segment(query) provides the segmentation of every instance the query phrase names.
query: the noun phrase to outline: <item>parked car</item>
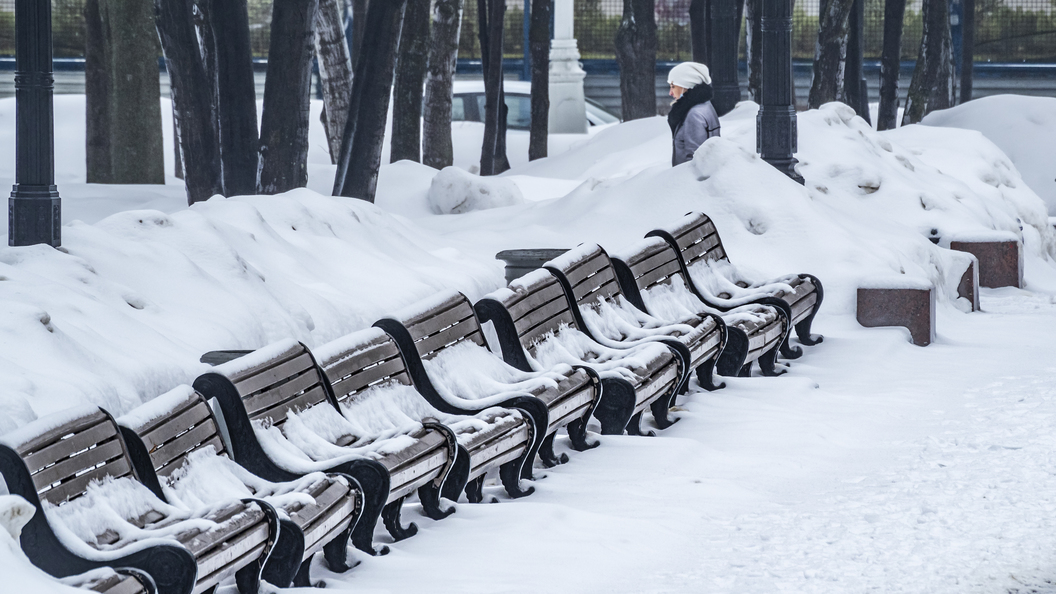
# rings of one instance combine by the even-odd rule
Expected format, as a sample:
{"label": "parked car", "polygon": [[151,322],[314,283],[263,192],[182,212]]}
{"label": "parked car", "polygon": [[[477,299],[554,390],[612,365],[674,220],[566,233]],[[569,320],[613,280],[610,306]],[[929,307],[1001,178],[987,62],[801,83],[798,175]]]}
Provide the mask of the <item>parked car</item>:
{"label": "parked car", "polygon": [[[485,99],[485,91],[483,81],[471,80],[469,81],[455,81],[453,85],[452,121],[483,122]],[[528,130],[530,125],[530,82],[522,81],[505,81],[504,86],[506,104],[508,108],[507,125],[508,130]],[[620,122],[620,118],[595,101],[586,98],[586,117],[589,126],[601,126]]]}

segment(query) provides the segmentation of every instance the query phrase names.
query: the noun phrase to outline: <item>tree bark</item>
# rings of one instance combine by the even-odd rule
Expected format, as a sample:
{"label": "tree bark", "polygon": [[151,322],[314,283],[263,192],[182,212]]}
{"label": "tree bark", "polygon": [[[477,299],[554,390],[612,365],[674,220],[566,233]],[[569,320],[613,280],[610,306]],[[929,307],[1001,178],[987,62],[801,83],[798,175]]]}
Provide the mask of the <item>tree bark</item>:
{"label": "tree bark", "polygon": [[390,149],[390,163],[402,160],[421,161],[421,123],[423,99],[423,89],[427,65],[429,36],[430,0],[407,0],[400,37],[393,93],[393,122]]}
{"label": "tree bark", "polygon": [[462,0],[436,0],[432,17],[431,38],[429,48],[428,71],[424,100],[423,127],[423,164],[439,169],[453,165],[453,153],[451,125],[452,117],[452,84],[458,53],[458,46],[463,9]]}
{"label": "tree bark", "polygon": [[222,192],[220,159],[212,85],[204,66],[191,11],[191,3],[187,0],[155,0],[156,24],[164,52],[170,77],[174,108],[175,123],[180,141],[189,204],[206,199]]}
{"label": "tree bark", "polygon": [[821,0],[819,11],[819,25],[813,70],[813,78],[808,100],[809,108],[816,108],[825,103],[842,99],[849,16],[854,0]]}
{"label": "tree bark", "polygon": [[724,115],[735,107],[741,96],[737,70],[740,24],[743,13],[743,0],[709,0],[709,55],[711,59],[710,66],[713,91],[712,103],[719,117]]}
{"label": "tree bark", "polygon": [[906,0],[885,0],[883,43],[881,59],[881,74],[880,97],[877,119],[877,130],[884,130],[894,129],[897,125],[897,113],[899,101],[898,95],[901,54],[901,48]]}
{"label": "tree bark", "polygon": [[350,52],[351,62],[354,68],[358,65],[358,61],[361,54],[361,49],[366,29],[369,0],[351,0],[352,12],[352,38]]}
{"label": "tree bark", "polygon": [[654,0],[623,0],[623,16],[615,37],[615,45],[617,61],[620,71],[620,81],[623,119],[627,121],[656,115],[655,67],[657,43]]}
{"label": "tree bark", "polygon": [[690,33],[693,61],[705,64],[710,64],[709,55],[709,45],[708,14],[709,0],[691,0],[689,8]]}
{"label": "tree bark", "polygon": [[760,104],[762,95],[761,87],[762,67],[762,31],[761,26],[762,0],[745,0],[746,47],[748,90],[750,99]]}
{"label": "tree bark", "polygon": [[960,74],[960,102],[964,103],[972,100],[973,88],[975,13],[975,0],[962,0],[963,15],[962,36],[962,60]]}
{"label": "tree bark", "polygon": [[265,86],[259,153],[258,193],[275,194],[306,186],[311,77],[312,31],[318,0],[274,0],[268,68]]}
{"label": "tree bark", "polygon": [[246,0],[209,0],[209,19],[214,51],[220,152],[225,196],[256,194],[257,189],[258,139],[255,83],[252,67],[252,58]]}
{"label": "tree bark", "polygon": [[481,175],[496,175],[508,169],[509,165],[506,155],[506,123],[508,110],[504,99],[503,78],[503,33],[505,6],[505,0],[478,0],[479,33],[485,88],[484,138],[483,142],[480,171]]}
{"label": "tree bark", "polygon": [[340,152],[342,135],[347,118],[352,82],[352,65],[348,46],[345,35],[341,3],[337,0],[320,0],[314,19],[314,33],[313,37],[315,53],[318,61],[324,106],[324,124],[332,163],[336,163]]}
{"label": "tree bark", "polygon": [[547,157],[548,148],[549,85],[549,59],[551,28],[551,0],[532,0],[529,34],[529,40],[531,64],[531,117],[529,147],[529,161]]}
{"label": "tree bark", "polygon": [[160,50],[152,5],[118,0],[92,0],[85,5],[86,30],[86,157],[88,183],[164,184],[164,153],[161,126],[159,75],[156,57]]}
{"label": "tree bark", "polygon": [[907,102],[902,121],[903,125],[916,123],[933,110],[946,108],[953,105],[953,89],[952,42],[949,21],[949,0],[923,0],[922,8],[923,28],[922,39],[911,83],[907,95]]}
{"label": "tree bark", "polygon": [[847,49],[845,63],[844,90],[845,102],[853,108],[866,122],[870,122],[869,106],[867,90],[867,84],[863,75],[864,29],[864,0],[854,0],[849,17]]}
{"label": "tree bark", "polygon": [[374,201],[378,172],[380,165],[396,53],[403,15],[404,4],[402,0],[372,1],[367,11],[361,54],[356,63],[350,104],[335,181],[334,195],[359,198],[370,202]]}

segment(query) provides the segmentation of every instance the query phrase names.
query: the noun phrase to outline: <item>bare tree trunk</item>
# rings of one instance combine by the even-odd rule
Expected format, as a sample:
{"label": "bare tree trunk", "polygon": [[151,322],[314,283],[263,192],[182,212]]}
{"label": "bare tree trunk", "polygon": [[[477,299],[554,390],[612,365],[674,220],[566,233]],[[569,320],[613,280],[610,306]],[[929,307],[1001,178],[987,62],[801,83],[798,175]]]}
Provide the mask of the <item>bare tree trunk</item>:
{"label": "bare tree trunk", "polygon": [[551,0],[532,0],[529,36],[532,81],[531,86],[531,123],[529,145],[529,161],[547,157],[548,147],[549,86],[549,59],[551,28]]}
{"label": "bare tree trunk", "polygon": [[361,49],[366,30],[367,16],[369,4],[369,0],[351,0],[352,10],[352,44],[350,48],[350,52],[351,62],[354,68],[358,65],[358,61],[361,54]]}
{"label": "bare tree trunk", "polygon": [[332,163],[336,163],[341,147],[341,138],[348,115],[348,108],[352,83],[352,67],[348,45],[345,36],[341,2],[337,0],[320,0],[314,19],[314,33],[313,37],[315,53],[318,61],[324,106],[324,124]]}
{"label": "bare tree trunk", "polygon": [[619,66],[623,118],[627,121],[656,115],[655,67],[657,43],[654,0],[624,0],[622,20],[616,34],[615,43],[617,62]]}
{"label": "bare tree trunk", "polygon": [[453,151],[451,131],[452,109],[452,84],[458,52],[458,45],[463,9],[462,0],[436,0],[432,17],[431,38],[429,47],[428,71],[424,101],[423,126],[423,163],[438,170],[453,164]]}
{"label": "bare tree trunk", "polygon": [[156,57],[160,49],[154,22],[154,10],[150,4],[124,2],[120,0],[93,0],[85,6],[86,26],[86,154],[87,178],[90,183],[164,184],[164,154],[161,127],[159,76]]}
{"label": "bare tree trunk", "polygon": [[246,0],[210,0],[208,17],[213,38],[219,130],[219,140],[225,196],[256,194],[257,189],[258,139],[255,84],[253,70]]}
{"label": "bare tree trunk", "polygon": [[885,0],[885,6],[883,44],[881,60],[881,75],[880,98],[877,119],[877,130],[883,130],[893,129],[897,126],[898,95],[901,54],[901,46],[903,31],[906,0]]}
{"label": "bare tree trunk", "polygon": [[962,61],[960,73],[960,102],[964,103],[972,100],[973,86],[974,51],[975,17],[975,0],[962,0],[963,17],[962,36]]}
{"label": "bare tree trunk", "polygon": [[400,0],[376,1],[370,3],[365,19],[364,34],[361,46],[363,50],[356,62],[351,99],[335,181],[334,195],[359,198],[370,202],[374,201],[379,170],[396,54],[403,16],[404,2]]}
{"label": "bare tree trunk", "polygon": [[480,175],[494,175],[509,169],[509,164],[506,155],[506,123],[508,110],[504,100],[503,77],[503,33],[505,6],[505,0],[478,0],[478,19],[480,23],[479,32],[485,88],[484,138],[483,142]]}
{"label": "bare tree trunk", "polygon": [[312,40],[312,27],[319,0],[274,0],[268,69],[265,85],[259,152],[258,192],[262,194],[282,193],[307,184],[308,133],[310,109]]}
{"label": "bare tree trunk", "polygon": [[222,193],[220,154],[217,138],[215,110],[211,80],[207,76],[192,17],[190,3],[185,0],[155,0],[157,18],[156,23],[167,62],[173,98],[175,123],[181,143],[186,185],[189,203],[205,200],[216,194]]}
{"label": "bare tree trunk", "polygon": [[923,24],[923,34],[917,61],[907,97],[907,102],[902,121],[903,125],[916,123],[933,110],[946,108],[953,105],[952,44],[949,22],[949,0],[923,0],[922,10]]}
{"label": "bare tree trunk", "polygon": [[745,4],[746,48],[748,88],[750,98],[757,103],[761,102],[762,50],[762,31],[761,26],[762,4],[763,0],[746,0]]}
{"label": "bare tree trunk", "polygon": [[867,83],[863,75],[864,33],[864,0],[854,0],[849,17],[847,50],[845,62],[844,91],[845,102],[855,110],[857,114],[867,122],[871,122],[870,118]]}
{"label": "bare tree trunk", "polygon": [[709,21],[708,16],[709,0],[691,0],[689,8],[690,33],[693,61],[705,64],[710,64],[709,53],[709,40],[710,36],[708,28]]}
{"label": "bare tree trunk", "polygon": [[390,163],[402,160],[421,161],[421,122],[423,98],[423,87],[426,74],[429,38],[430,0],[407,0],[399,44],[393,94],[393,123],[390,147]]}
{"label": "bare tree trunk", "polygon": [[109,85],[107,79],[107,55],[99,6],[100,0],[86,0],[84,11],[86,25],[85,34],[85,92],[86,114],[86,183],[112,183],[109,123]]}
{"label": "bare tree trunk", "polygon": [[[174,176],[182,180],[185,177],[182,157],[181,152],[181,147],[178,127],[176,124],[176,113],[174,109],[171,111],[173,118],[173,134],[172,136],[174,152]],[[172,97],[171,87],[170,89],[170,102]]]}
{"label": "bare tree trunk", "polygon": [[854,0],[821,0],[819,11],[819,25],[813,70],[813,78],[808,100],[809,108],[816,108],[825,103],[842,99],[843,84],[848,30],[848,18]]}

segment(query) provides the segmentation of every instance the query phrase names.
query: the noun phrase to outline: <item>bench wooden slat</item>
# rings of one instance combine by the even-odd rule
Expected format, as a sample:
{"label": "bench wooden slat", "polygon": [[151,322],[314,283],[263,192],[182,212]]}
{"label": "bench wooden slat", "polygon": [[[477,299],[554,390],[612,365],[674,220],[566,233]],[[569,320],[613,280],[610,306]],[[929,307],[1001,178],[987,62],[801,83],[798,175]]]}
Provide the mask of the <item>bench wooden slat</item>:
{"label": "bench wooden slat", "polygon": [[592,270],[591,275],[583,278],[575,283],[570,283],[573,290],[573,294],[577,301],[581,298],[584,293],[588,292],[592,289],[602,285],[615,277],[610,261],[603,254],[599,254],[599,256],[592,259]]}
{"label": "bench wooden slat", "polygon": [[110,438],[89,449],[41,470],[32,476],[38,490],[61,480],[71,477],[77,472],[85,468],[90,468],[99,464],[110,461],[123,455],[124,451],[121,442],[115,435]]}
{"label": "bench wooden slat", "polygon": [[604,256],[600,246],[595,246],[595,248],[587,257],[580,261],[573,264],[562,271],[571,286],[575,287],[588,277],[596,272],[599,267],[597,260]]}
{"label": "bench wooden slat", "polygon": [[299,374],[313,366],[312,357],[298,344],[301,353],[295,357],[262,369],[254,374],[241,373],[238,380],[232,380],[242,396],[251,395]]}
{"label": "bench wooden slat", "polygon": [[[681,276],[681,270],[680,266],[676,260],[669,260],[664,264],[646,272],[636,279],[637,286],[642,290],[646,290],[661,284],[674,284],[673,276],[677,275]],[[680,281],[680,283],[684,285],[684,281]]]}
{"label": "bench wooden slat", "polygon": [[[241,399],[251,420],[269,416],[273,418],[285,417],[285,413],[289,408],[289,403],[297,395],[313,389],[321,383],[321,379],[317,369],[313,365],[297,375],[283,382],[264,392]],[[310,404],[316,404],[325,400],[325,392],[319,398]]]}
{"label": "bench wooden slat", "polygon": [[669,229],[669,233],[674,237],[680,249],[684,249],[688,245],[717,232],[715,225],[708,216],[702,213],[696,213],[694,218],[687,220],[685,219],[674,227]]}
{"label": "bench wooden slat", "polygon": [[370,344],[358,346],[355,355],[336,358],[335,360],[318,362],[324,369],[330,381],[334,382],[363,371],[365,367],[370,364],[400,356],[398,348],[393,340],[387,334],[376,337]]}
{"label": "bench wooden slat", "polygon": [[531,292],[524,294],[526,297],[518,299],[514,302],[504,304],[512,319],[516,322],[544,304],[556,300],[567,300],[557,278],[551,275],[548,282],[538,287],[532,287]]}
{"label": "bench wooden slat", "polygon": [[[610,273],[604,276],[609,278],[604,283],[577,297],[577,303],[581,306],[588,306],[609,299],[614,299],[621,294],[618,283],[610,267],[606,272]],[[602,276],[601,272],[596,276]]]}
{"label": "bench wooden slat", "polygon": [[689,266],[701,259],[713,260],[717,260],[721,259],[721,255],[711,253],[721,244],[717,234],[713,234],[691,245],[682,248],[683,258]]}
{"label": "bench wooden slat", "polygon": [[518,331],[519,338],[522,345],[528,352],[534,355],[535,342],[548,332],[557,332],[563,323],[570,327],[575,327],[575,322],[572,312],[565,307],[562,312],[542,322],[533,328],[530,328],[523,331]]}
{"label": "bench wooden slat", "polygon": [[324,386],[316,384],[312,389],[285,402],[280,406],[273,407],[254,416],[251,420],[266,420],[274,425],[281,426],[286,420],[288,412],[300,412],[317,405],[329,406]]}
{"label": "bench wooden slat", "polygon": [[120,457],[100,467],[67,481],[41,494],[42,498],[56,505],[83,493],[90,482],[96,479],[101,479],[108,475],[114,478],[121,478],[131,474],[131,467],[127,457]]}
{"label": "bench wooden slat", "polygon": [[569,312],[567,300],[563,297],[549,302],[541,306],[514,323],[519,333],[528,331],[558,316],[563,312]]}
{"label": "bench wooden slat", "polygon": [[[398,353],[397,355],[346,377],[333,382],[332,386],[339,402],[343,401],[351,394],[355,393],[380,380],[392,379],[408,385],[409,379],[403,359]],[[329,370],[325,370],[329,374]]]}
{"label": "bench wooden slat", "polygon": [[70,427],[60,428],[50,434],[50,442],[39,442],[37,451],[28,455],[23,454],[22,458],[30,472],[34,473],[45,467],[97,443],[108,436],[114,434],[114,429],[105,415],[101,415],[88,421],[94,423],[80,430],[66,439],[57,439],[61,436],[69,435]]}
{"label": "bench wooden slat", "polygon": [[[169,442],[150,450],[150,455],[153,467],[157,470],[181,459],[197,449],[211,445],[211,438],[218,436],[218,427],[209,419],[189,430],[174,438],[170,438]],[[223,448],[216,450],[217,454],[223,453]]]}
{"label": "bench wooden slat", "polygon": [[464,340],[469,340],[481,346],[485,346],[483,335],[475,319],[468,319],[442,332],[417,341],[415,345],[422,359],[430,359],[439,348]]}
{"label": "bench wooden slat", "polygon": [[405,326],[413,339],[418,341],[426,337],[449,332],[451,328],[473,320],[474,313],[467,300],[458,303],[453,307],[441,312],[436,312],[435,316],[424,318],[414,325]]}
{"label": "bench wooden slat", "polygon": [[[156,468],[156,474],[160,477],[167,477],[182,467],[186,460],[186,456],[182,456],[174,459],[160,467]],[[214,450],[219,453],[225,451],[225,447],[219,435],[215,435],[205,441],[200,443],[196,449],[201,449],[209,446],[213,446]]]}
{"label": "bench wooden slat", "polygon": [[197,401],[189,399],[186,404],[191,405],[187,408],[173,410],[170,415],[162,418],[161,422],[151,422],[152,428],[131,427],[140,437],[149,451],[159,447],[170,441],[177,435],[184,432],[198,425],[211,416],[211,411],[206,403],[200,397]]}

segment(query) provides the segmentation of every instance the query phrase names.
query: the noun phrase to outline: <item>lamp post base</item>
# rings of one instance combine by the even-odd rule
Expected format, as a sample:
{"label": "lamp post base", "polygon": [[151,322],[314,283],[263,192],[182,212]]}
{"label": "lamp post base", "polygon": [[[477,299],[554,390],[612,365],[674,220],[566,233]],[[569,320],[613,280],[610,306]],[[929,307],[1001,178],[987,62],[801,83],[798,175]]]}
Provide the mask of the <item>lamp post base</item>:
{"label": "lamp post base", "polygon": [[59,193],[55,185],[43,185],[15,184],[9,200],[9,246],[23,246],[41,243],[57,247],[61,245],[61,214]]}

